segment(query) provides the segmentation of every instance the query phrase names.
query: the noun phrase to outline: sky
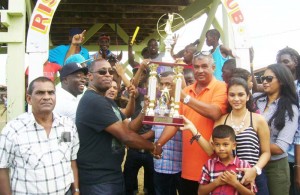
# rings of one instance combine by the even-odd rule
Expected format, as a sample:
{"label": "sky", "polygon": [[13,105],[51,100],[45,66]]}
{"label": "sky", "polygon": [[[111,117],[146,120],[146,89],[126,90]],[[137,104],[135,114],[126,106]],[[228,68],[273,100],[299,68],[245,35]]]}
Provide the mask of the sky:
{"label": "sky", "polygon": [[[275,63],[276,55],[279,50],[287,46],[291,47],[300,52],[300,22],[297,20],[300,19],[300,0],[233,0],[238,3],[245,19],[247,33],[249,34],[250,42],[253,47],[255,52],[254,61],[254,69],[257,69]],[[205,18],[194,21],[187,25],[186,29],[181,37],[182,40],[178,40],[178,44],[175,51],[183,48],[186,43],[190,43],[200,37],[201,28],[195,28],[203,25]],[[203,50],[205,50],[204,46]]]}

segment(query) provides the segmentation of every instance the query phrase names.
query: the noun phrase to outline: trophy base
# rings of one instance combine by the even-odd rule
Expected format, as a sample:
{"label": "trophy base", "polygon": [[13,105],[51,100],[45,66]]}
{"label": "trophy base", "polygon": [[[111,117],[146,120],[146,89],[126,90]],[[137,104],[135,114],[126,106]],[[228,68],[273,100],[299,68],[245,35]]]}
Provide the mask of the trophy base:
{"label": "trophy base", "polygon": [[184,126],[184,122],[182,117],[177,117],[159,116],[146,116],[148,115],[144,116],[143,124],[156,125],[174,126],[178,126],[180,127]]}

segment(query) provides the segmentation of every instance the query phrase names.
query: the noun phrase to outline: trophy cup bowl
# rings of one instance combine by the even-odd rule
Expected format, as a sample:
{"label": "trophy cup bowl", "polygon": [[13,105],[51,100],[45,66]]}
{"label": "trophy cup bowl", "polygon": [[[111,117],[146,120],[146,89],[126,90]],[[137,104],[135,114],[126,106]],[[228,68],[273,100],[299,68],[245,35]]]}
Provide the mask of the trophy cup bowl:
{"label": "trophy cup bowl", "polygon": [[[143,124],[157,125],[176,126],[184,126],[184,122],[182,117],[179,114],[180,96],[183,76],[182,74],[184,66],[188,66],[183,63],[176,63],[171,54],[171,45],[173,41],[173,37],[172,26],[174,18],[174,14],[168,14],[168,19],[165,24],[160,26],[164,26],[164,30],[166,34],[165,38],[158,32],[164,39],[165,47],[165,53],[162,62],[156,61],[150,61],[149,67],[150,71],[150,75],[148,83],[148,94],[150,103],[145,113]],[[172,66],[175,74],[173,81],[175,85],[174,93],[169,93],[170,89],[166,88],[162,89],[160,95],[157,95],[157,68],[160,66]],[[159,29],[159,21],[167,14],[164,14],[159,20],[157,24],[157,29]]]}

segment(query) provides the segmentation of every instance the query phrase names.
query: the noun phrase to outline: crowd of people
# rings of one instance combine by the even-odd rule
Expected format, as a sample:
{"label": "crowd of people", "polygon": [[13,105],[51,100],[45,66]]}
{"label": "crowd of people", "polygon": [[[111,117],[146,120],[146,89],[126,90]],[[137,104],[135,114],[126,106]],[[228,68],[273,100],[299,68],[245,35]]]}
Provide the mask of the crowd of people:
{"label": "crowd of people", "polygon": [[[150,103],[147,91],[151,61],[162,61],[163,53],[158,51],[158,42],[151,38],[142,52],[143,59],[140,63],[134,60],[132,45],[128,46],[129,63],[132,67],[133,77],[128,79],[121,64],[122,52],[118,56],[109,50],[110,36],[102,33],[99,39],[99,51],[91,57],[82,45],[86,31],[74,28],[70,32],[70,44],[56,47],[50,51],[49,58],[44,65],[44,76],[35,79],[28,84],[25,101],[31,106],[31,110],[8,122],[0,134],[0,195],[39,194],[134,195],[138,190],[137,174],[140,168],[144,167],[144,193],[150,195],[188,195],[221,194],[296,195],[300,193],[300,122],[298,97],[300,92],[300,56],[296,50],[287,47],[277,52],[276,63],[266,67],[260,83],[255,79],[252,66],[249,70],[237,67],[234,52],[220,43],[220,33],[215,29],[208,30],[206,34],[206,44],[213,47],[209,52],[197,51],[198,39],[176,54],[172,52],[177,41],[175,36],[171,51],[175,60],[182,57],[185,64],[183,72],[183,83],[180,95],[179,111],[184,123],[182,127],[158,124],[152,125],[142,123]],[[158,66],[157,99],[166,91],[164,104],[172,104],[167,95],[174,94],[175,84],[173,80],[177,77],[170,66]],[[160,114],[161,104],[155,102],[155,113]],[[251,61],[253,60],[253,50],[250,49]],[[59,77],[55,75],[59,70]]]}

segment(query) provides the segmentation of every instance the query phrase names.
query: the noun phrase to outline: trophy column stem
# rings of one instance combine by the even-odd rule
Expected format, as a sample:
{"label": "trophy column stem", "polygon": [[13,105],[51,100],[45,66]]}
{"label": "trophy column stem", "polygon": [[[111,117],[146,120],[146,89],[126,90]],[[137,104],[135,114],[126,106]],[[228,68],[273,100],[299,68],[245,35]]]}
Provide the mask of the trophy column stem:
{"label": "trophy column stem", "polygon": [[157,70],[158,65],[154,64],[150,64],[152,65],[149,65],[151,71],[150,74],[148,86],[148,94],[150,102],[149,103],[149,107],[146,113],[146,115],[150,116],[154,116],[154,111],[156,96],[156,92],[157,80],[156,76],[157,74],[156,70]]}
{"label": "trophy column stem", "polygon": [[174,117],[179,117],[179,109],[180,99],[182,84],[182,78],[183,74],[182,76],[183,67],[179,66],[175,68],[176,78],[175,94],[174,101],[175,106],[174,107]]}

